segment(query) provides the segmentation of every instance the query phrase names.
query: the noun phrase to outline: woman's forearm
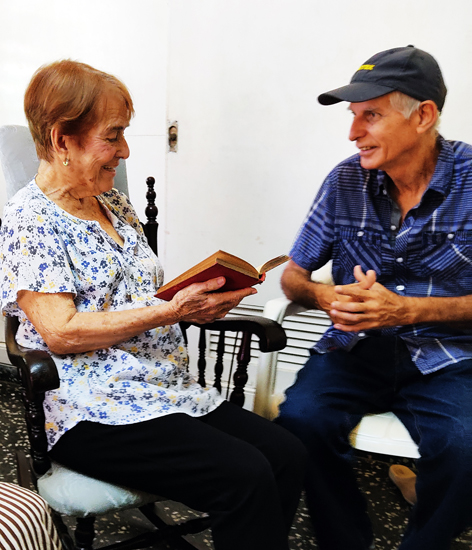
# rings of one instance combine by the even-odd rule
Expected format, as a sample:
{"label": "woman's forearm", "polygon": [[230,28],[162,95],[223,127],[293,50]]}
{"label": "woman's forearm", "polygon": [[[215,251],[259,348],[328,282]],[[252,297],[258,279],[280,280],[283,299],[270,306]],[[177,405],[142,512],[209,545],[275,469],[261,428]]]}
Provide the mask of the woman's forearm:
{"label": "woman's forearm", "polygon": [[168,303],[159,305],[119,311],[101,312],[78,312],[70,295],[55,294],[47,295],[37,293],[23,292],[22,296],[18,298],[18,303],[47,345],[51,352],[58,354],[79,353],[108,347],[115,345],[147,330],[157,327],[175,323],[175,317]]}
{"label": "woman's forearm", "polygon": [[192,285],[176,294],[172,301],[156,305],[127,310],[104,312],[78,312],[73,299],[73,295],[64,293],[50,294],[25,291],[18,292],[18,304],[45,342],[51,352],[58,354],[80,353],[109,347],[120,343],[147,330],[184,321],[204,323],[223,317],[245,297],[256,292],[253,288],[227,292],[213,293],[225,284],[224,277]]}

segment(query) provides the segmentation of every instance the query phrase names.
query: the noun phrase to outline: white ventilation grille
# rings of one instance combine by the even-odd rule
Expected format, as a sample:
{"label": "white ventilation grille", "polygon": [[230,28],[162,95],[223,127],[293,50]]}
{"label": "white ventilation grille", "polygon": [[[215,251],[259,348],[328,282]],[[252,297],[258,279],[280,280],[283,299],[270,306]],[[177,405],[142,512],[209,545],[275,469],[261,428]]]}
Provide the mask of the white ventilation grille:
{"label": "white ventilation grille", "polygon": [[324,312],[311,310],[307,312],[299,313],[295,316],[291,316],[284,319],[282,325],[286,332],[287,336],[287,345],[283,350],[279,352],[278,361],[278,368],[283,368],[283,366],[292,370],[297,370],[304,365],[309,355],[309,350],[315,343],[319,341],[324,333],[331,324],[329,317]]}
{"label": "white ventilation grille", "polygon": [[[287,346],[278,354],[278,368],[290,370],[296,372],[306,361],[309,356],[309,349],[320,339],[331,323],[328,317],[323,311],[311,311],[300,313],[295,316],[288,317],[283,321],[282,325],[286,332],[287,336]],[[239,316],[256,315],[262,315],[263,306],[240,306],[231,311],[231,315]],[[225,348],[227,353],[231,353],[234,348],[236,335],[235,333],[226,333]],[[216,350],[218,333],[212,332],[210,335],[210,353],[212,357],[216,356]],[[257,337],[254,337],[251,346],[251,354],[252,358],[251,363],[255,362],[259,356]],[[240,338],[239,336],[237,343],[239,343]]]}
{"label": "white ventilation grille", "polygon": [[[282,325],[287,334],[287,346],[278,354],[277,373],[275,388],[275,393],[283,393],[286,388],[293,384],[297,372],[305,363],[309,355],[309,349],[315,344],[330,325],[330,321],[325,313],[318,311],[308,311],[285,319]],[[257,373],[257,368],[260,351],[259,352],[257,337],[253,337],[251,344],[251,360],[248,367],[248,380],[245,390],[246,397],[245,408],[252,410]],[[231,355],[236,348],[237,351],[241,336],[227,331],[225,335],[225,350],[223,382],[223,392],[225,396],[230,371],[232,376],[237,363],[236,358],[232,359]],[[213,375],[213,364],[216,357],[216,351],[219,333],[215,332],[208,332],[208,356],[207,383],[212,383]],[[230,316],[262,315],[263,306],[240,305],[230,312]]]}

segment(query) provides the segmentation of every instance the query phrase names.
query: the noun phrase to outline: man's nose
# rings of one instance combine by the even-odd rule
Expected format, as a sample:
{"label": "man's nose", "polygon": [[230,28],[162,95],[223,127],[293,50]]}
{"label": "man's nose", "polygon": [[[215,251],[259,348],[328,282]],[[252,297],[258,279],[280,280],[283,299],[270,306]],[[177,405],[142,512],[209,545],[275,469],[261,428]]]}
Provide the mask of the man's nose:
{"label": "man's nose", "polygon": [[364,126],[362,122],[359,117],[354,117],[353,121],[352,122],[349,134],[349,138],[351,141],[355,141],[361,137],[365,134],[365,130]]}

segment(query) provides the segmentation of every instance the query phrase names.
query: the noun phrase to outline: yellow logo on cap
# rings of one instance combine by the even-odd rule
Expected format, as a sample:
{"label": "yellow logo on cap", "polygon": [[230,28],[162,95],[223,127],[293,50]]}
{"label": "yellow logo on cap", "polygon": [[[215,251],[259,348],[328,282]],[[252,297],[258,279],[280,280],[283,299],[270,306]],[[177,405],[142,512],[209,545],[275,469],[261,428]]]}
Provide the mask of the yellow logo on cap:
{"label": "yellow logo on cap", "polygon": [[376,65],[363,65],[357,70],[372,70],[375,66]]}

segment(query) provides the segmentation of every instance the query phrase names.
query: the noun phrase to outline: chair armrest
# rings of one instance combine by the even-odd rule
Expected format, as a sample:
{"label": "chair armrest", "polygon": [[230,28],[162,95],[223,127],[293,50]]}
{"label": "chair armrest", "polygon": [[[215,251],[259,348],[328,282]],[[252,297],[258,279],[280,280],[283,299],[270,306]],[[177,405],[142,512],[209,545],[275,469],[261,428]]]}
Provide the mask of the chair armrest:
{"label": "chair armrest", "polygon": [[282,349],[285,347],[287,340],[285,332],[279,323],[271,319],[260,316],[254,316],[234,317],[229,316],[211,323],[203,324],[191,324],[206,330],[219,331],[242,332],[248,332],[255,335],[259,338],[259,349],[263,352],[274,352]]}
{"label": "chair armrest", "polygon": [[11,363],[18,368],[22,382],[22,396],[25,407],[25,414],[30,444],[30,450],[32,465],[35,476],[42,475],[49,469],[50,463],[47,453],[47,442],[46,433],[44,429],[45,419],[43,407],[44,393],[60,386],[60,381],[55,363],[47,352],[43,351],[24,348],[17,344],[15,337],[19,324],[18,317],[7,317],[5,321],[5,338],[8,355]]}
{"label": "chair armrest", "polygon": [[291,301],[285,297],[281,297],[268,301],[265,306],[263,312],[263,317],[275,320],[280,324],[281,324],[285,318],[307,310],[304,306]]}
{"label": "chair armrest", "polygon": [[8,356],[12,364],[18,368],[26,390],[30,396],[41,394],[45,392],[59,387],[60,383],[56,365],[48,353],[44,351],[27,349],[18,345],[15,338],[16,331],[18,327],[19,322],[17,317],[6,317],[5,330],[5,337]]}
{"label": "chair armrest", "polygon": [[251,359],[251,344],[252,336],[256,335],[259,340],[259,349],[263,352],[274,352],[286,346],[286,335],[280,324],[273,320],[258,316],[229,317],[205,324],[191,323],[181,323],[185,338],[188,326],[193,325],[200,329],[200,333],[198,345],[198,381],[204,388],[206,384],[205,374],[206,368],[205,350],[207,345],[206,340],[206,330],[214,331],[219,333],[216,351],[214,387],[221,393],[222,389],[221,381],[224,365],[223,358],[225,351],[225,333],[230,332],[242,333],[237,354],[237,366],[232,379],[233,387],[229,398],[230,402],[242,407],[245,400],[244,389],[248,379],[247,369]]}
{"label": "chair armrest", "polygon": [[[257,373],[256,388],[254,404],[254,412],[266,418],[272,418],[272,409],[271,402],[276,380],[278,352],[278,350],[267,350],[270,352],[260,355]],[[265,306],[262,315],[276,321],[281,325],[285,318],[307,310],[308,309],[283,297],[268,301]]]}

